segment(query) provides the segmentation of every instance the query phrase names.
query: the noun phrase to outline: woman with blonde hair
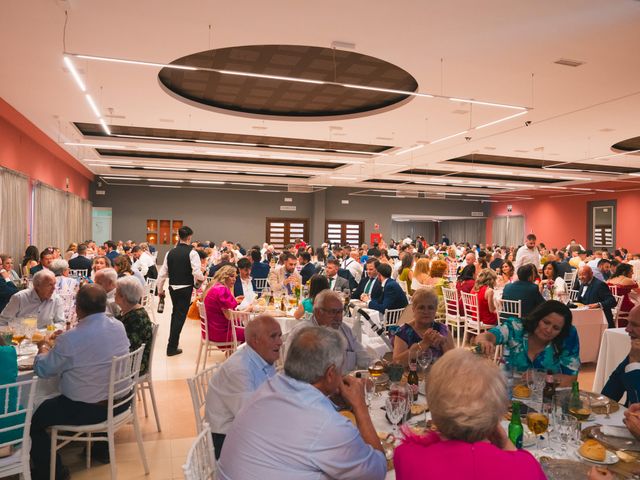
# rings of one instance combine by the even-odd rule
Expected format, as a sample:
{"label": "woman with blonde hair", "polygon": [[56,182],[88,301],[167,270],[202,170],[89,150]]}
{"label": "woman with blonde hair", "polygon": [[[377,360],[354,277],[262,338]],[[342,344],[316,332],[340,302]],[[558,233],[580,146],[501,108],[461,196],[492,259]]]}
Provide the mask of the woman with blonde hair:
{"label": "woman with blonde hair", "polygon": [[473,288],[473,292],[478,298],[478,316],[481,323],[493,325],[497,323],[497,315],[494,300],[494,290],[497,278],[496,272],[489,268],[487,268],[480,271],[477,277]]}
{"label": "woman with blonde hair", "polygon": [[488,360],[463,349],[453,349],[445,354],[432,368],[427,380],[426,397],[437,431],[428,430],[426,434],[418,435],[404,429],[405,438],[394,453],[394,463],[397,480],[451,479],[504,480],[516,478],[520,480],[542,480],[546,477],[538,461],[527,450],[516,450],[500,423],[508,408],[508,392],[506,383],[497,366]]}
{"label": "woman with blonde hair", "polygon": [[429,259],[425,258],[421,258],[417,260],[413,273],[413,277],[411,286],[414,291],[420,288],[429,287],[431,278],[430,275],[430,263]]}
{"label": "woman with blonde hair", "polygon": [[[207,319],[208,327],[209,340],[216,342],[230,342],[233,338],[231,323],[224,314],[224,310],[234,310],[238,306],[238,302],[233,294],[233,289],[238,274],[237,269],[234,265],[225,265],[216,272],[212,280],[204,294],[204,305]],[[237,338],[239,342],[244,342],[244,329],[236,329]]]}
{"label": "woman with blonde hair", "polygon": [[64,255],[64,260],[68,261],[72,258],[75,253],[77,253],[78,244],[74,242],[72,242],[68,247]]}
{"label": "woman with blonde hair", "polygon": [[410,357],[415,357],[419,350],[430,350],[433,359],[437,359],[450,349],[454,348],[453,340],[446,325],[435,321],[439,301],[436,292],[431,288],[419,288],[412,296],[411,305],[413,320],[402,325],[394,336],[393,362],[407,365]]}

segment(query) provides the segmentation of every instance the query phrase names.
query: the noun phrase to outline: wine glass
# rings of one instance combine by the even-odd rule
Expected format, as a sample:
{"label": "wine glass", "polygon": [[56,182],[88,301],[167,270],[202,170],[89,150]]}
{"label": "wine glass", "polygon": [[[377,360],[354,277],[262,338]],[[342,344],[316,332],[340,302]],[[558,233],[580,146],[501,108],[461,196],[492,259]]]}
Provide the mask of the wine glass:
{"label": "wine glass", "polygon": [[24,325],[19,321],[12,323],[13,335],[12,339],[17,345],[17,354],[20,355],[22,354],[22,343],[26,337],[26,330]]}
{"label": "wine glass", "polygon": [[403,418],[406,412],[407,407],[407,403],[406,399],[398,395],[392,395],[392,392],[390,392],[385,404],[387,417],[393,426],[393,433],[397,438],[399,434],[398,429],[398,425]]}
{"label": "wine glass", "polygon": [[267,306],[268,306],[269,302],[271,298],[271,291],[269,287],[267,286],[266,286],[262,289],[261,294],[261,298],[264,298]]}
{"label": "wine glass", "polygon": [[361,372],[361,378],[362,378],[365,397],[365,401],[370,411],[373,397],[375,393],[375,383],[371,380],[369,372]]}
{"label": "wine glass", "polygon": [[571,399],[569,405],[569,413],[574,416],[577,420],[582,421],[587,421],[592,412],[591,402],[591,398],[589,395],[581,393],[577,402]]}
{"label": "wine glass", "polygon": [[546,432],[548,428],[549,423],[549,419],[546,413],[540,412],[529,412],[527,415],[527,424],[529,428],[536,436],[536,449],[539,450],[540,448],[540,436]]}

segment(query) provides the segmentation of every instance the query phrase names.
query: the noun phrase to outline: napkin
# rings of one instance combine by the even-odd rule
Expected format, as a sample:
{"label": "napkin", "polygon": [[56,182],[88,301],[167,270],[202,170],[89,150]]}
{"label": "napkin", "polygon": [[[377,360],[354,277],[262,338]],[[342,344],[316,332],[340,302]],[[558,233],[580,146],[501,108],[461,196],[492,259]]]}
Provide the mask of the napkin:
{"label": "napkin", "polygon": [[622,426],[614,426],[606,425],[601,427],[601,431],[604,435],[622,438],[634,439],[633,435],[629,431],[626,427]]}

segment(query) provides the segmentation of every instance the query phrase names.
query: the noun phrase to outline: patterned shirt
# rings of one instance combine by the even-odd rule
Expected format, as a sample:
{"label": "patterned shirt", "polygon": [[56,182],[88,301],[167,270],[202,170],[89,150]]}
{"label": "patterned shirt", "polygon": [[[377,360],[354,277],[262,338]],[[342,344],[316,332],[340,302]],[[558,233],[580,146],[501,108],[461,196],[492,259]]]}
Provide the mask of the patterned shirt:
{"label": "patterned shirt", "polygon": [[140,375],[144,375],[147,371],[152,339],[152,324],[146,311],[142,306],[141,308],[134,309],[119,317],[125,328],[127,336],[130,342],[130,351],[134,351],[144,344],[146,345],[143,353],[140,371]]}
{"label": "patterned shirt", "polygon": [[[397,331],[394,338],[397,337],[401,338],[407,345],[410,348],[413,344],[422,342],[422,338],[409,323],[405,323]],[[441,335],[445,337],[449,337],[449,332],[448,328],[445,324],[437,322],[433,322],[432,329],[436,330]],[[442,348],[431,346],[429,347],[433,360],[440,358],[443,354]]]}
{"label": "patterned shirt", "polygon": [[554,343],[550,343],[531,361],[528,355],[528,339],[529,335],[525,330],[521,320],[513,317],[504,321],[501,325],[487,330],[496,337],[496,345],[504,345],[509,349],[508,364],[520,372],[533,368],[543,370],[550,370],[554,373],[560,373],[568,375],[577,375],[580,367],[579,350],[579,340],[576,328],[572,325],[568,335],[564,340],[559,350]]}

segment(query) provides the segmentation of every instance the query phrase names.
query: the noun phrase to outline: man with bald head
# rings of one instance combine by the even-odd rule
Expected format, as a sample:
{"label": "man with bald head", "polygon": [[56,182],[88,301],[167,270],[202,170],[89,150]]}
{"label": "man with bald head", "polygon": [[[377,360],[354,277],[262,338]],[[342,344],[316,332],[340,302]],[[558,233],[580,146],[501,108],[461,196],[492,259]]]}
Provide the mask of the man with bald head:
{"label": "man with bald head", "polygon": [[614,400],[619,401],[626,392],[626,406],[632,403],[636,403],[640,402],[639,393],[640,395],[640,306],[635,306],[629,313],[627,325],[625,329],[630,338],[630,348],[629,353],[625,358],[612,373],[602,391],[602,394]]}
{"label": "man with bald head", "polygon": [[23,290],[13,295],[0,315],[0,323],[5,325],[10,321],[17,318],[37,317],[37,328],[45,328],[49,325],[55,323],[65,323],[63,300],[55,293],[56,283],[56,278],[54,273],[48,269],[37,272],[33,277],[33,287],[28,289]]}
{"label": "man with bald head", "polygon": [[279,359],[282,342],[282,333],[279,323],[272,317],[268,315],[260,315],[248,323],[244,331],[246,344],[227,359],[215,372],[210,380],[206,397],[205,410],[207,421],[211,428],[216,458],[219,458],[226,435],[238,411],[256,389],[276,373],[274,363]]}
{"label": "man with bald head", "polygon": [[581,303],[587,306],[591,309],[602,308],[608,323],[609,328],[615,328],[613,314],[611,309],[616,307],[616,300],[606,284],[602,281],[594,277],[593,271],[587,264],[579,268],[578,273],[579,285],[577,302]]}

